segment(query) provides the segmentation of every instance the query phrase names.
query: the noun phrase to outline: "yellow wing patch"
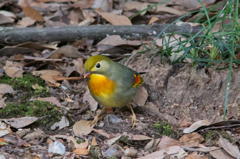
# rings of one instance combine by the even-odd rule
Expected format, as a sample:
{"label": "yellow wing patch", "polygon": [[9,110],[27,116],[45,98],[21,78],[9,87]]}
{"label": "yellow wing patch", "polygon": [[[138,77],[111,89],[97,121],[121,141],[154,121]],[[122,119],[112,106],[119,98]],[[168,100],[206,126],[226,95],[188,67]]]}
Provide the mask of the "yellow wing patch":
{"label": "yellow wing patch", "polygon": [[92,74],[91,73],[90,78],[88,82],[89,88],[92,94],[96,96],[100,96],[107,97],[111,96],[115,89],[116,85],[113,81],[107,78],[106,76],[98,74]]}

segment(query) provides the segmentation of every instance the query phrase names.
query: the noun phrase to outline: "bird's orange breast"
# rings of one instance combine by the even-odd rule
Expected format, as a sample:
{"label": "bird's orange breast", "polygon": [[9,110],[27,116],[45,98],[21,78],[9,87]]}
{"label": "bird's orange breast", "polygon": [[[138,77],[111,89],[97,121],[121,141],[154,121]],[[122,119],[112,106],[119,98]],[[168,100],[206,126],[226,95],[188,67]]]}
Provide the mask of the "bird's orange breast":
{"label": "bird's orange breast", "polygon": [[105,98],[111,96],[114,91],[116,86],[115,82],[107,78],[106,76],[98,74],[91,74],[89,78],[90,78],[88,82],[88,85],[90,90],[92,94],[96,96],[105,97]]}

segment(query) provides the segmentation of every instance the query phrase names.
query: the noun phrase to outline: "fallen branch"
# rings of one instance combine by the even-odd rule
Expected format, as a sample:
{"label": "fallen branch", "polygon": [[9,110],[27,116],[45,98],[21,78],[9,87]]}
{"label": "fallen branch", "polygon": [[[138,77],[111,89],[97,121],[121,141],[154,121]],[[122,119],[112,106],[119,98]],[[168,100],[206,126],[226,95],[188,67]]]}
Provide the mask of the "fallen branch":
{"label": "fallen branch", "polygon": [[84,38],[93,39],[100,39],[104,38],[108,35],[119,35],[127,39],[143,39],[155,37],[160,36],[164,33],[192,34],[199,32],[201,29],[201,27],[197,26],[194,27],[188,24],[183,24],[181,25],[170,24],[150,25],[144,25],[122,26],[103,25],[85,26],[67,26],[55,27],[37,28],[31,27],[33,28],[22,28],[4,27],[0,27],[0,44],[7,45],[12,45],[21,43],[26,42],[45,42],[62,41],[66,42],[68,41],[72,41]]}

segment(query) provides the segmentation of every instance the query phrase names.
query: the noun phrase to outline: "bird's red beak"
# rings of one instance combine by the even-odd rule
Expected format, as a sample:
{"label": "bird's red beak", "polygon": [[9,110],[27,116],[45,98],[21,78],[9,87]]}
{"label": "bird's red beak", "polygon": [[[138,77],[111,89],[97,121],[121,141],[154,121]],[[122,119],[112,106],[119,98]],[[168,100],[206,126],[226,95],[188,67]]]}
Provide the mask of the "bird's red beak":
{"label": "bird's red beak", "polygon": [[83,76],[85,80],[85,78],[89,78],[89,77],[91,73],[90,72],[86,72],[86,74],[85,72]]}

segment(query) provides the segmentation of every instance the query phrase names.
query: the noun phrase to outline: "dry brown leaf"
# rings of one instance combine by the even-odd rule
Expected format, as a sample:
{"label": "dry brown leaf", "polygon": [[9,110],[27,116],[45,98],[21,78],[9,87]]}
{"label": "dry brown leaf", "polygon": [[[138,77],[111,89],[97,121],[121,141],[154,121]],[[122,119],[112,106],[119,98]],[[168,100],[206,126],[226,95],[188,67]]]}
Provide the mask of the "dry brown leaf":
{"label": "dry brown leaf", "polygon": [[28,1],[29,0],[19,0],[18,4],[20,5],[25,15],[26,16],[32,18],[32,19],[40,22],[44,21],[44,19],[40,13],[38,11],[31,7]]}
{"label": "dry brown leaf", "polygon": [[97,146],[98,145],[97,142],[96,137],[93,137],[91,144],[91,146]]}
{"label": "dry brown leaf", "polygon": [[88,155],[89,154],[89,150],[86,148],[78,148],[76,149],[72,152],[78,155]]}
{"label": "dry brown leaf", "polygon": [[190,134],[186,134],[182,136],[179,140],[182,145],[192,147],[197,146],[204,141],[204,139],[200,134],[196,133],[192,133]]}
{"label": "dry brown leaf", "polygon": [[91,121],[81,120],[77,122],[73,125],[73,131],[76,136],[80,137],[90,134],[93,130],[93,126],[91,125]]}
{"label": "dry brown leaf", "polygon": [[10,93],[10,94],[14,93],[14,91],[12,87],[13,86],[7,85],[9,84],[4,84],[0,83],[0,97],[4,95],[5,94]]}
{"label": "dry brown leaf", "polygon": [[41,98],[43,97],[39,97],[37,98],[36,99],[36,100],[49,102],[50,103],[59,107],[62,107],[61,103],[59,101],[56,97],[47,97]]}
{"label": "dry brown leaf", "polygon": [[188,13],[184,11],[180,11],[176,9],[169,7],[167,7],[163,5],[159,5],[152,11],[156,13],[157,12],[163,12],[173,14],[179,16],[184,15],[182,14]]}
{"label": "dry brown leaf", "polygon": [[59,59],[63,57],[66,57],[77,58],[81,56],[81,54],[76,47],[74,47],[70,45],[66,45],[64,46],[63,46],[54,51],[50,57],[51,58],[55,59]]}
{"label": "dry brown leaf", "polygon": [[152,17],[151,17],[148,23],[148,24],[152,24],[159,20],[159,18],[154,16]]}
{"label": "dry brown leaf", "polygon": [[23,76],[23,71],[24,73],[23,68],[23,64],[21,63],[9,61],[6,61],[6,63],[4,67],[3,68],[5,72],[8,76],[12,78],[21,77]]}
{"label": "dry brown leaf", "polygon": [[36,20],[33,19],[29,17],[23,17],[19,22],[18,20],[18,25],[20,25],[22,27],[27,27],[32,25],[35,24]]}
{"label": "dry brown leaf", "polygon": [[210,151],[210,154],[213,158],[218,159],[235,159],[228,154],[228,153],[221,149],[217,149],[219,150]]}
{"label": "dry brown leaf", "polygon": [[134,46],[138,46],[142,44],[142,42],[137,40],[126,40],[121,38],[121,36],[117,35],[110,35],[112,36],[108,36],[99,42],[97,45],[99,51],[103,51],[109,48],[109,46],[113,47],[116,46],[127,45]]}
{"label": "dry brown leaf", "polygon": [[19,129],[17,128],[22,128],[27,126],[33,123],[39,119],[36,117],[19,117],[21,118],[16,118],[4,119],[0,119],[13,127]]}
{"label": "dry brown leaf", "polygon": [[226,139],[222,137],[220,137],[218,141],[218,145],[223,148],[226,152],[232,156],[232,157],[237,158],[240,156],[240,152],[238,147],[235,145],[234,145],[231,143]]}
{"label": "dry brown leaf", "polygon": [[94,132],[98,133],[98,134],[103,136],[107,138],[108,140],[111,136],[111,134],[109,134],[105,131],[101,129],[93,129]]}
{"label": "dry brown leaf", "polygon": [[160,144],[159,142],[158,147],[160,149],[165,149],[172,146],[180,146],[181,145],[179,141],[171,138],[167,136],[163,136],[160,140]]}
{"label": "dry brown leaf", "polygon": [[39,71],[33,71],[32,74],[36,76],[40,76],[40,78],[41,78],[47,82],[50,86],[54,86],[56,87],[60,86],[60,84],[56,82],[56,77],[62,76],[62,73],[56,70],[43,70]]}
{"label": "dry brown leaf", "polygon": [[182,6],[188,9],[195,9],[203,6],[202,5],[202,4],[205,5],[209,5],[215,2],[217,0],[200,0],[202,1],[196,0],[172,0],[172,2]]}
{"label": "dry brown leaf", "polygon": [[95,11],[100,15],[106,20],[113,25],[132,25],[132,24],[128,17],[127,17],[123,15],[117,15],[112,13],[104,12],[97,10]]}
{"label": "dry brown leaf", "polygon": [[137,91],[137,92],[133,100],[133,103],[137,105],[138,106],[144,106],[148,98],[148,93],[145,87],[140,87]]}
{"label": "dry brown leaf", "polygon": [[199,127],[206,126],[212,124],[207,120],[201,120],[199,121],[198,121],[194,123],[189,127],[184,129],[183,132],[184,133],[191,133],[198,129]]}
{"label": "dry brown leaf", "polygon": [[126,11],[133,10],[138,10],[138,11],[146,9],[149,5],[149,3],[145,3],[134,1],[129,1],[125,3],[124,6],[124,10],[128,10]]}
{"label": "dry brown leaf", "polygon": [[153,139],[151,137],[144,135],[139,135],[130,134],[126,135],[129,137],[129,140],[141,141],[142,140],[148,140]]}
{"label": "dry brown leaf", "polygon": [[89,104],[91,112],[92,111],[96,111],[97,109],[98,103],[91,95],[89,90],[87,88],[83,96],[83,102],[86,103],[87,102]]}
{"label": "dry brown leaf", "polygon": [[181,159],[185,157],[188,154],[179,146],[172,146],[170,147],[169,147],[165,149],[159,150],[161,151],[156,151],[143,157],[137,158],[140,159],[165,159],[165,157],[176,158],[180,158],[178,159],[182,158]]}
{"label": "dry brown leaf", "polygon": [[185,157],[185,159],[208,159],[208,157],[206,156],[200,155],[196,152],[194,152]]}

